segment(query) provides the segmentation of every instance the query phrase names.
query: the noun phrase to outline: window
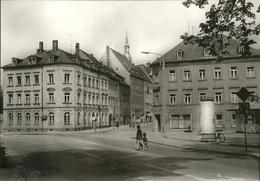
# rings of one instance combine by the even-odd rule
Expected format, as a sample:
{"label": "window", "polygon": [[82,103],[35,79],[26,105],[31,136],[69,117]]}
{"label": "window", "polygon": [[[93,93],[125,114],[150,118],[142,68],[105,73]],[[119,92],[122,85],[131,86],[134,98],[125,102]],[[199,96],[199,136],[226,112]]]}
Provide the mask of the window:
{"label": "window", "polygon": [[88,93],[88,104],[91,104],[91,95],[92,94]]}
{"label": "window", "polygon": [[101,84],[101,89],[103,89],[103,83],[104,83],[102,79]]}
{"label": "window", "polygon": [[205,80],[205,69],[200,69],[199,72],[199,80]]}
{"label": "window", "polygon": [[176,79],[176,75],[175,70],[170,70],[169,73],[169,81],[175,81]]}
{"label": "window", "polygon": [[95,79],[93,77],[92,82],[92,87],[95,88]]}
{"label": "window", "polygon": [[54,114],[55,113],[51,112],[49,114],[49,123],[50,125],[54,125]]}
{"label": "window", "polygon": [[23,114],[19,113],[17,115],[17,125],[21,125],[22,123],[22,115]]}
{"label": "window", "polygon": [[187,104],[191,104],[191,94],[190,93],[186,93],[185,95],[184,93],[184,103]]}
{"label": "window", "polygon": [[77,94],[77,99],[78,101],[76,102],[80,103],[80,93]]}
{"label": "window", "polygon": [[170,94],[169,100],[171,105],[177,104],[176,103],[176,94]]}
{"label": "window", "polygon": [[64,115],[64,123],[65,125],[69,125],[70,123],[70,113],[69,112],[65,112]]}
{"label": "window", "polygon": [[39,104],[39,94],[34,94],[35,100],[35,104]]}
{"label": "window", "polygon": [[157,71],[154,75],[154,82],[157,83],[159,82],[158,73]]}
{"label": "window", "polygon": [[236,66],[232,66],[230,69],[230,77],[234,79],[235,78],[237,78],[237,67]]}
{"label": "window", "polygon": [[96,98],[96,104],[99,104],[99,95],[97,93]]}
{"label": "window", "polygon": [[87,86],[87,77],[85,75],[84,80],[84,86]]}
{"label": "window", "polygon": [[159,105],[159,95],[155,95],[155,105]]}
{"label": "window", "polygon": [[52,57],[49,57],[49,63],[54,63],[54,56],[50,56]]}
{"label": "window", "polygon": [[190,70],[184,70],[184,81],[187,81],[191,80],[191,75]]}
{"label": "window", "polygon": [[26,116],[26,125],[30,125],[30,113],[26,113],[25,118]]}
{"label": "window", "polygon": [[237,47],[237,50],[239,54],[242,54],[244,51],[244,47],[245,46],[241,45]]}
{"label": "window", "polygon": [[21,76],[17,76],[17,85],[20,86],[22,85],[21,80]]}
{"label": "window", "polygon": [[30,85],[30,76],[28,74],[26,77],[25,75],[25,81],[26,79],[25,85]]}
{"label": "window", "polygon": [[84,93],[84,104],[87,104],[87,95],[88,94]]}
{"label": "window", "polygon": [[51,72],[51,74],[49,74],[49,83],[53,84],[54,82],[54,76]]}
{"label": "window", "polygon": [[26,94],[25,97],[25,102],[26,104],[30,104],[30,94]]}
{"label": "window", "polygon": [[8,94],[8,104],[13,104],[13,94]]}
{"label": "window", "polygon": [[177,59],[182,59],[183,57],[184,52],[182,50],[178,50],[180,51],[177,51]]}
{"label": "window", "polygon": [[39,125],[39,113],[37,111],[34,115],[35,121],[34,120],[34,125]]}
{"label": "window", "polygon": [[77,77],[77,84],[80,84],[80,74],[78,74]]}
{"label": "window", "polygon": [[77,124],[80,125],[80,115],[81,117],[80,112],[78,112],[77,117]]}
{"label": "window", "polygon": [[39,83],[39,75],[34,75],[34,81],[37,86]]}
{"label": "window", "polygon": [[235,128],[236,126],[236,114],[231,114],[231,127]]}
{"label": "window", "polygon": [[8,77],[8,86],[13,86],[13,77]]}
{"label": "window", "polygon": [[214,79],[221,79],[221,67],[215,67],[214,70]]}
{"label": "window", "polygon": [[89,76],[88,81],[88,87],[91,87],[91,78]]}
{"label": "window", "polygon": [[97,78],[96,83],[96,88],[99,88],[99,80]]}
{"label": "window", "polygon": [[92,104],[95,104],[95,95],[93,93],[92,98]]}
{"label": "window", "polygon": [[9,113],[8,118],[8,123],[9,125],[13,125],[13,114],[11,113]]}
{"label": "window", "polygon": [[65,93],[64,96],[64,101],[65,103],[69,103],[70,101],[70,93]]}
{"label": "window", "polygon": [[17,94],[17,104],[22,104],[21,98],[21,94]]}
{"label": "window", "polygon": [[216,116],[216,124],[215,122],[216,127],[223,127],[224,126],[223,122],[223,118],[222,114],[216,114],[215,118]]}
{"label": "window", "polygon": [[218,104],[222,103],[222,92],[215,92],[215,103]]}
{"label": "window", "polygon": [[237,92],[233,91],[231,91],[231,103],[238,103],[238,99]]}
{"label": "window", "polygon": [[253,66],[248,66],[247,69],[247,77],[255,77],[255,70]]}
{"label": "window", "polygon": [[54,103],[54,93],[52,92],[50,93],[49,94],[49,103]]}
{"label": "window", "polygon": [[70,74],[64,74],[64,83],[69,83],[70,81]]}
{"label": "window", "polygon": [[207,97],[207,93],[203,92],[201,92],[200,95],[200,101],[206,97]]}

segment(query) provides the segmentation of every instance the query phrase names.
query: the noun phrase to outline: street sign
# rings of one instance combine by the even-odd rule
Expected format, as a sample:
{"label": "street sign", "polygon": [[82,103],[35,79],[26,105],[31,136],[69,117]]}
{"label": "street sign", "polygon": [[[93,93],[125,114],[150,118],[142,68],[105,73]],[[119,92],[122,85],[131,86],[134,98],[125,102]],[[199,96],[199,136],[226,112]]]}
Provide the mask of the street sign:
{"label": "street sign", "polygon": [[242,87],[237,93],[237,95],[243,102],[247,100],[247,98],[252,94],[244,87]]}

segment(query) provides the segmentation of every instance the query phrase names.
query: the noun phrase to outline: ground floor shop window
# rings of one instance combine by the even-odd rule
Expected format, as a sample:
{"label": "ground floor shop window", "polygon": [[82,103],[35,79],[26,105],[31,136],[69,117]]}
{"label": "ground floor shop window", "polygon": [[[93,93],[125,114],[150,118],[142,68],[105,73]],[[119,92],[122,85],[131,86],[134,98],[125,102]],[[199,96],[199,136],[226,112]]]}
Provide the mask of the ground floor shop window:
{"label": "ground floor shop window", "polygon": [[191,126],[191,114],[173,114],[171,115],[170,124],[170,128],[174,129],[183,128],[190,128]]}
{"label": "ground floor shop window", "polygon": [[224,124],[223,119],[223,115],[221,114],[216,114],[215,119],[215,124],[216,128],[223,128]]}

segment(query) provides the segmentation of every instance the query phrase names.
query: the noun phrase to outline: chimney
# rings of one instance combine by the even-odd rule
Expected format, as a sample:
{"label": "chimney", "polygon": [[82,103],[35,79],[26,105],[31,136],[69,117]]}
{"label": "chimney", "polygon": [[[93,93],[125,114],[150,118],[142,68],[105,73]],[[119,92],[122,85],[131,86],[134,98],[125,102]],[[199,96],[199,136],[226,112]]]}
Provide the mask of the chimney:
{"label": "chimney", "polygon": [[43,42],[41,40],[39,43],[39,49],[37,49],[37,54],[43,53],[44,49],[43,51]]}
{"label": "chimney", "polygon": [[78,55],[79,55],[79,51],[80,47],[79,43],[76,43],[75,48],[75,54]]}
{"label": "chimney", "polygon": [[52,42],[53,50],[56,51],[58,50],[58,40],[53,40]]}

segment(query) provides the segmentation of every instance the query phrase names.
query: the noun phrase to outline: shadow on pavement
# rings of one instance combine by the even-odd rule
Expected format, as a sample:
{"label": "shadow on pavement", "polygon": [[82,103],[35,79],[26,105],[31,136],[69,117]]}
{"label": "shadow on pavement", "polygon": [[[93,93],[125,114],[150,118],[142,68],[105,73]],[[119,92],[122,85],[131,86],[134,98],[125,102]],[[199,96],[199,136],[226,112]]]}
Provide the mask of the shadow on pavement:
{"label": "shadow on pavement", "polygon": [[206,161],[211,159],[177,157],[161,157],[157,158],[145,156],[135,153],[112,150],[100,150],[96,149],[86,150],[68,150],[60,151],[38,152],[27,154],[29,155],[13,157],[12,166],[9,172],[5,174],[4,180],[15,180],[15,176],[19,178],[23,177],[23,180],[107,180],[136,180],[140,177],[151,176],[149,177],[179,176],[183,176],[177,172],[186,168],[187,167],[180,166],[191,161]]}

